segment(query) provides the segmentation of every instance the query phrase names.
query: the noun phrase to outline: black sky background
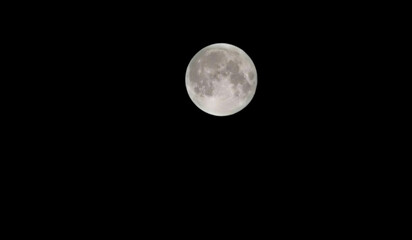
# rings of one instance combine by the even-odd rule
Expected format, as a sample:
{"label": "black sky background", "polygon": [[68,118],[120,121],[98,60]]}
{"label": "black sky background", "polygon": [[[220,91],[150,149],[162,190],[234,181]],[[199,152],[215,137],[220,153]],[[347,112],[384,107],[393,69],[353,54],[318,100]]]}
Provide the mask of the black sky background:
{"label": "black sky background", "polygon": [[[186,150],[198,149],[206,155],[215,155],[216,150],[225,159],[237,159],[244,155],[239,151],[246,151],[256,159],[271,159],[288,156],[304,157],[315,153],[325,157],[329,151],[336,157],[340,156],[341,145],[357,119],[348,111],[361,111],[354,101],[364,86],[360,85],[358,69],[362,67],[362,54],[352,55],[365,44],[359,36],[362,32],[362,26],[355,26],[342,8],[332,5],[328,11],[318,6],[288,5],[258,6],[242,5],[234,8],[230,5],[217,9],[196,5],[180,11],[170,10],[165,5],[161,9],[136,5],[127,6],[85,6],[68,14],[69,18],[54,24],[46,43],[53,47],[52,55],[49,59],[53,64],[51,76],[60,79],[56,84],[56,97],[64,96],[62,116],[81,141],[96,142],[103,145],[125,145],[127,154],[135,146],[147,146],[157,149],[153,154],[171,150],[170,156],[186,159]],[[226,117],[215,117],[200,111],[191,101],[187,94],[184,81],[186,68],[191,58],[203,47],[220,42],[233,44],[244,50],[255,63],[258,74],[258,84],[255,96],[249,105],[239,113]]]}
{"label": "black sky background", "polygon": [[[362,148],[364,135],[363,128],[367,123],[361,118],[367,109],[361,96],[366,84],[360,80],[365,78],[359,70],[365,66],[363,49],[368,43],[361,36],[368,29],[358,22],[359,16],[355,11],[348,12],[344,6],[325,6],[306,4],[276,4],[272,5],[244,4],[235,5],[219,3],[221,7],[214,8],[200,4],[179,6],[174,5],[146,6],[137,4],[117,5],[101,3],[81,6],[63,8],[44,18],[46,26],[33,24],[39,29],[35,36],[49,36],[39,40],[51,51],[46,54],[47,83],[44,87],[49,94],[45,100],[49,107],[45,110],[50,117],[45,122],[51,129],[52,155],[74,159],[68,166],[89,175],[115,176],[132,180],[139,176],[151,176],[150,181],[177,181],[186,182],[190,179],[209,179],[209,175],[246,182],[254,179],[262,184],[277,181],[290,184],[296,182],[300,187],[306,180],[334,184],[340,183],[326,180],[344,173],[361,169],[360,163],[355,161],[357,149]],[[250,104],[237,114],[225,117],[216,117],[203,112],[192,103],[185,89],[185,71],[190,60],[201,48],[214,43],[230,43],[242,49],[253,59],[258,75],[257,91]]]}
{"label": "black sky background", "polygon": [[[44,184],[33,185],[39,189],[43,187],[55,197],[70,202],[64,207],[83,216],[86,212],[104,217],[110,215],[104,205],[117,208],[121,212],[140,214],[140,209],[146,209],[150,218],[166,215],[165,221],[173,222],[185,209],[192,214],[183,215],[189,220],[203,214],[221,216],[215,206],[225,209],[227,215],[243,218],[248,214],[272,212],[284,213],[286,225],[295,216],[306,216],[303,221],[309,222],[324,208],[326,220],[343,212],[353,211],[351,204],[368,205],[358,197],[370,191],[370,180],[366,174],[371,166],[366,149],[372,132],[370,119],[365,117],[372,108],[367,92],[372,91],[367,69],[370,56],[370,40],[364,36],[370,31],[369,19],[362,19],[364,9],[356,5],[351,6],[305,3],[214,3],[209,1],[196,3],[154,2],[150,4],[95,3],[54,6],[47,14],[38,14],[39,21],[23,22],[29,30],[21,45],[29,49],[24,59],[34,67],[25,71],[39,80],[28,83],[39,101],[28,101],[24,103],[32,112],[21,122],[34,133],[23,139],[34,147],[23,151],[42,159],[29,162],[40,171],[33,171],[36,179],[44,179]],[[257,70],[258,82],[255,96],[246,108],[230,117],[216,117],[203,112],[192,103],[185,88],[185,72],[191,58],[202,48],[213,43],[230,43],[242,49],[252,58]]]}
{"label": "black sky background", "polygon": [[[339,10],[326,11],[312,6],[274,6],[266,11],[248,6],[232,9],[228,6],[218,10],[196,6],[194,13],[189,14],[190,10],[180,11],[165,10],[157,12],[156,8],[141,8],[148,14],[142,15],[135,11],[139,6],[132,5],[129,9],[123,5],[113,9],[108,7],[98,11],[95,7],[85,11],[77,20],[66,22],[64,28],[73,28],[62,33],[58,54],[67,54],[61,74],[68,86],[61,90],[71,92],[71,98],[67,100],[68,107],[74,106],[73,113],[79,124],[84,120],[87,126],[81,129],[91,129],[98,134],[112,134],[124,140],[144,138],[176,142],[194,144],[190,139],[218,146],[228,145],[242,148],[239,140],[252,146],[273,148],[277,141],[283,142],[291,148],[295,143],[300,147],[311,146],[318,140],[325,144],[331,144],[330,138],[335,139],[346,130],[353,120],[346,113],[351,108],[358,89],[356,71],[359,67],[359,53],[357,59],[351,55],[359,41],[353,34],[348,35],[348,20],[341,20]],[[184,78],[188,62],[202,47],[219,42],[230,43],[243,49],[254,60],[258,73],[258,87],[252,102],[242,111],[230,117],[214,117],[200,111],[191,101],[186,91]],[[168,147],[168,143],[161,143],[159,147]]]}

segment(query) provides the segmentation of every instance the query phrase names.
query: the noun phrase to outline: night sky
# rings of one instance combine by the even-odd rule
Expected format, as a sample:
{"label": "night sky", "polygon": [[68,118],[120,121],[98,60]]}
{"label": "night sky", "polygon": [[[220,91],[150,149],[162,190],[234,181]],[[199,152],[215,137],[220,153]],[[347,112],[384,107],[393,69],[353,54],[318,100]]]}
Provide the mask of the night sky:
{"label": "night sky", "polygon": [[[353,57],[353,52],[363,44],[354,34],[361,32],[350,21],[344,20],[342,11],[332,5],[328,12],[318,6],[288,5],[253,6],[243,5],[236,7],[224,5],[219,9],[198,5],[176,11],[168,6],[156,7],[136,6],[88,6],[76,12],[76,16],[57,24],[55,37],[56,55],[65,56],[63,64],[58,64],[54,69],[58,80],[59,90],[54,94],[63,99],[56,107],[57,117],[61,122],[58,129],[67,134],[68,154],[95,159],[83,164],[92,168],[104,162],[106,167],[131,171],[142,168],[157,174],[200,174],[227,172],[256,177],[270,177],[272,172],[297,179],[319,174],[332,174],[341,169],[342,161],[352,156],[354,149],[360,147],[355,133],[364,123],[359,116],[364,108],[356,103],[363,88],[358,82],[363,76],[356,73],[361,66],[362,56]],[[228,43],[237,46],[246,52],[254,62],[258,75],[258,83],[255,95],[248,106],[236,114],[225,117],[217,117],[204,113],[192,103],[185,89],[185,72],[191,58],[202,48],[213,43]]]}
{"label": "night sky", "polygon": [[[19,126],[12,129],[15,138],[29,146],[19,146],[11,151],[19,174],[27,176],[27,180],[16,175],[6,179],[6,185],[14,181],[22,181],[22,186],[33,190],[32,194],[17,186],[14,191],[24,193],[21,206],[37,209],[40,213],[31,217],[45,216],[41,205],[27,203],[38,201],[52,210],[54,215],[68,219],[71,224],[65,224],[50,217],[57,224],[73,228],[99,225],[100,229],[95,231],[105,233],[96,219],[110,224],[115,221],[139,234],[145,223],[153,229],[150,234],[163,231],[170,236],[175,231],[207,227],[216,223],[225,228],[232,217],[247,225],[251,222],[264,229],[283,228],[288,237],[298,232],[308,237],[307,231],[295,227],[294,223],[299,221],[311,231],[333,229],[331,225],[345,228],[358,219],[357,227],[363,227],[365,221],[359,215],[370,203],[362,197],[374,186],[380,188],[367,173],[382,174],[371,169],[376,162],[369,149],[377,146],[368,140],[378,136],[380,127],[368,114],[379,105],[370,97],[375,79],[371,78],[368,59],[378,53],[366,36],[371,28],[370,19],[362,20],[364,8],[356,5],[322,4],[290,2],[265,4],[252,1],[227,2],[199,1],[184,3],[152,1],[148,4],[108,2],[101,2],[40,7],[44,13],[30,10],[37,21],[23,21],[24,28],[15,28],[23,34],[18,47],[28,51],[15,57],[29,64],[16,70],[15,82],[33,95],[14,111],[24,114],[16,118]],[[186,69],[193,56],[201,49],[215,43],[228,43],[243,49],[253,61],[257,71],[257,88],[253,99],[244,109],[234,115],[219,117],[208,114],[196,107],[189,97],[185,84]],[[170,227],[170,231],[156,225],[160,221],[178,224],[179,228]],[[340,225],[331,219],[347,215],[352,219]],[[197,223],[196,218],[211,219],[209,224]],[[29,74],[27,78],[19,77],[21,73]],[[323,222],[313,221],[318,216]],[[144,224],[135,223],[136,218]],[[272,223],[272,218],[281,224]]]}

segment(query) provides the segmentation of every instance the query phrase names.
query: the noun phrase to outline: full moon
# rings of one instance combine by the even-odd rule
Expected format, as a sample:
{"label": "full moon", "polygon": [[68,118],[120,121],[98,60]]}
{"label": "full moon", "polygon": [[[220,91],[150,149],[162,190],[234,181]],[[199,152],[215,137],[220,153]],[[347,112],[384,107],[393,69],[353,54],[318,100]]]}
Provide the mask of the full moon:
{"label": "full moon", "polygon": [[237,47],[229,44],[220,43],[210,45],[200,50],[191,60],[186,71],[186,86],[189,96],[196,106],[205,112],[217,116],[226,116],[234,114],[245,108],[250,102],[255,94],[257,83],[257,74],[255,66],[251,59],[244,51]]}

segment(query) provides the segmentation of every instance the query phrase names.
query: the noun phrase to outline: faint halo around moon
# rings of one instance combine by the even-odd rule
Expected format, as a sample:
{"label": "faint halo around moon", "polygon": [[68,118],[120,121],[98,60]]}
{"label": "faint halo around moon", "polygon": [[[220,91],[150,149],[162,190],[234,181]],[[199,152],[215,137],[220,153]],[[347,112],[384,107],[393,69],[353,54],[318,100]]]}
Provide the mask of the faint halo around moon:
{"label": "faint halo around moon", "polygon": [[205,112],[217,116],[226,116],[234,114],[245,108],[251,101],[255,93],[257,85],[257,72],[254,64],[248,55],[241,49],[233,45],[222,43],[210,45],[200,50],[191,60],[186,71],[186,86],[189,96],[196,106]]}

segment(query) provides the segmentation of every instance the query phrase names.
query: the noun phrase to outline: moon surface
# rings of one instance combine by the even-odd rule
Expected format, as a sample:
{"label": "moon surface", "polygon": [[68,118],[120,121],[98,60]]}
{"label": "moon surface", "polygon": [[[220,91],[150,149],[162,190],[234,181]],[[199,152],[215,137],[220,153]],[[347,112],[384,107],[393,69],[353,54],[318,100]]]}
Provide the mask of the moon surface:
{"label": "moon surface", "polygon": [[250,58],[244,51],[237,47],[229,44],[221,43],[210,45],[200,50],[191,60],[186,71],[186,86],[189,96],[196,106],[205,112],[217,116],[226,116],[234,114],[240,111],[248,105],[252,99],[255,93],[257,85],[257,72],[254,64]]}

